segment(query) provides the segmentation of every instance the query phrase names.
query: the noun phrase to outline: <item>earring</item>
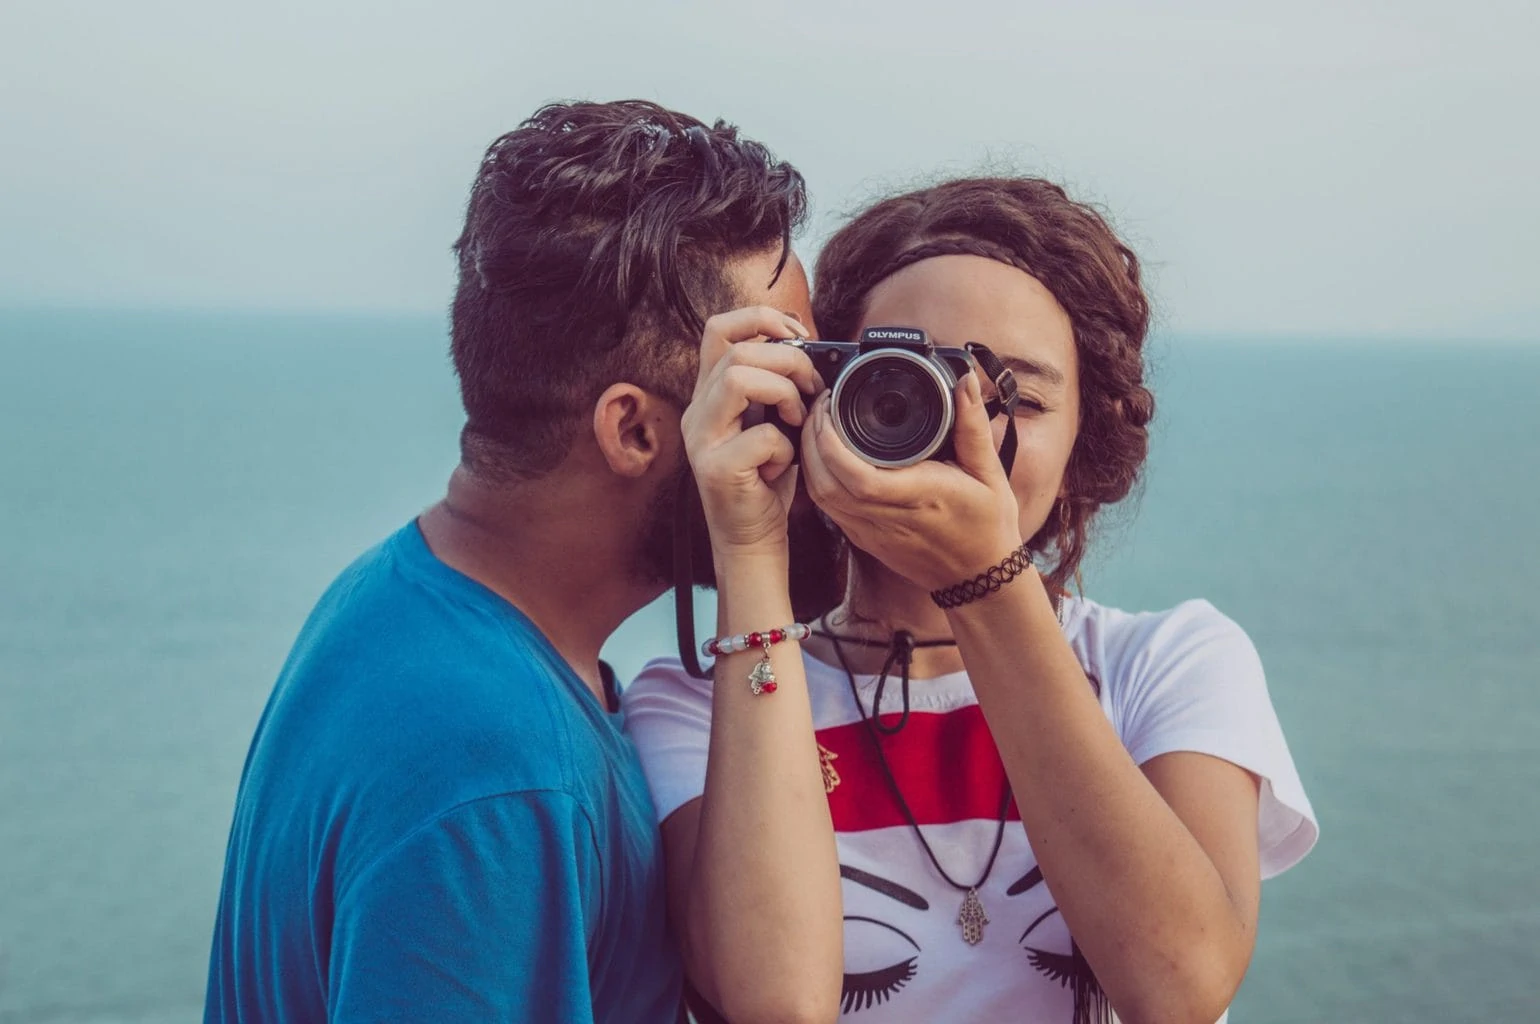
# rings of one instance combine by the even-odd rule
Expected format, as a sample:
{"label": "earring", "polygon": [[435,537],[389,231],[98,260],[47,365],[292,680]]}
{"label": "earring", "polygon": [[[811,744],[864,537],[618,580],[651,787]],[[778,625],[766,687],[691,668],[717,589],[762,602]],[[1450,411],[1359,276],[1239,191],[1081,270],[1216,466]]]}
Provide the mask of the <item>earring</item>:
{"label": "earring", "polygon": [[1073,541],[1072,533],[1073,515],[1073,506],[1072,499],[1066,496],[1060,499],[1057,509],[1058,527],[1056,541],[1056,553],[1061,565],[1071,549]]}

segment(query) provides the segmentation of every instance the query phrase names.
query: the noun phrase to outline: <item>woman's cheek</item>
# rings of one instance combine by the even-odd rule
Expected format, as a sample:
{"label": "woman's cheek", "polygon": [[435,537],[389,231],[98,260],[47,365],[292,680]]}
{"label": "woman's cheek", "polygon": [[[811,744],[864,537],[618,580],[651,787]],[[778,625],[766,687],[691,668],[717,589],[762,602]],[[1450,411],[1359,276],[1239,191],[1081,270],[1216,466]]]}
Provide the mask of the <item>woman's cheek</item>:
{"label": "woman's cheek", "polygon": [[1048,520],[1062,487],[1063,471],[1043,473],[1044,453],[1023,447],[1018,453],[1011,475],[1012,488],[1018,503],[1021,534],[1024,539],[1029,539],[1037,533]]}

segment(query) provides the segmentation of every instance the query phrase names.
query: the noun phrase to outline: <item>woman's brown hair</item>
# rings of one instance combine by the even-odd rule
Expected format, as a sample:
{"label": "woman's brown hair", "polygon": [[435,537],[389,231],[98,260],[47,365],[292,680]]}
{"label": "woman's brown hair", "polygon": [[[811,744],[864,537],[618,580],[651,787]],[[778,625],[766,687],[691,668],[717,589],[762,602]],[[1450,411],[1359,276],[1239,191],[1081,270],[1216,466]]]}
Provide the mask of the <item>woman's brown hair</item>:
{"label": "woman's brown hair", "polygon": [[1101,507],[1124,499],[1136,484],[1148,451],[1148,425],[1154,414],[1154,397],[1144,384],[1143,348],[1151,316],[1136,256],[1095,209],[1070,199],[1060,186],[1042,179],[1025,177],[959,179],[885,200],[856,216],[828,242],[817,261],[813,308],[823,337],[851,341],[862,323],[869,295],[878,283],[907,266],[934,256],[965,254],[981,256],[1021,269],[1043,284],[1067,312],[1073,328],[1079,367],[1081,421],[1064,480],[1066,494],[1029,544],[1034,553],[1052,554],[1056,562],[1044,577],[1052,590],[1061,590],[1078,575],[1092,521]]}

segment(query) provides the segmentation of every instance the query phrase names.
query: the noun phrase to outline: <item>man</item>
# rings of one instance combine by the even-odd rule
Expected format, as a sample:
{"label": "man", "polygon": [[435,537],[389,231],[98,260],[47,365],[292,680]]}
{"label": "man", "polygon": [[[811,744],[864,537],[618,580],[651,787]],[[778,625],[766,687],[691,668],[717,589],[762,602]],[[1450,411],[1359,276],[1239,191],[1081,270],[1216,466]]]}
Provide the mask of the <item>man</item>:
{"label": "man", "polygon": [[472,190],[464,231],[455,246],[460,274],[452,311],[452,352],[468,420],[446,498],[347,569],[321,599],[298,639],[257,729],[240,785],[213,944],[206,1021],[416,1020],[675,1021],[681,972],[666,926],[662,867],[649,794],[631,745],[618,729],[613,681],[598,652],[616,626],[668,586],[674,497],[685,467],[679,424],[696,372],[703,319],[736,306],[761,303],[809,319],[806,276],[788,246],[806,211],[801,175],[726,124],[707,125],[645,102],[548,106],[488,148]]}

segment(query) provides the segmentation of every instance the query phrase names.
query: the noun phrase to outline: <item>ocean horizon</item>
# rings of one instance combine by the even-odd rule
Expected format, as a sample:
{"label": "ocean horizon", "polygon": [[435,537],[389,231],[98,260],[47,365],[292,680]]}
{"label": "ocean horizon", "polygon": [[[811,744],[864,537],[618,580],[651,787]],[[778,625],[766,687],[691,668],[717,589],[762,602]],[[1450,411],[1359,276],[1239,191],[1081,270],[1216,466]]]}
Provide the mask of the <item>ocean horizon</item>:
{"label": "ocean horizon", "polygon": [[[0,1024],[179,1024],[200,1020],[209,943],[236,785],[252,731],[288,648],[315,599],[343,567],[437,499],[456,460],[460,415],[443,315],[139,310],[0,309],[0,912]],[[1540,577],[1540,336],[1533,342],[1156,335],[1149,350],[1158,416],[1142,491],[1104,520],[1085,567],[1086,596],[1125,609],[1153,609],[1204,596],[1241,624],[1257,644],[1298,769],[1321,820],[1321,843],[1301,865],[1265,886],[1256,956],[1230,1016],[1233,1023],[1540,1021],[1540,822],[1540,619],[1534,590]],[[605,651],[623,679],[672,646],[672,609],[659,602],[627,621]]]}

